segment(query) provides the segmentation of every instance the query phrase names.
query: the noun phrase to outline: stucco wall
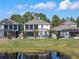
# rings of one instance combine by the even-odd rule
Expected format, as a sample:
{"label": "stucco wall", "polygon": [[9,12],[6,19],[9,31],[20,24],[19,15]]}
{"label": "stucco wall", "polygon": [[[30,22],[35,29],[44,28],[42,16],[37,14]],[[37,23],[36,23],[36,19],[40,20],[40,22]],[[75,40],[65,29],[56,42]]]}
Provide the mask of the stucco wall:
{"label": "stucco wall", "polygon": [[50,25],[38,25],[38,29],[41,30],[38,34],[40,36],[48,36],[49,34],[48,30],[50,29]]}
{"label": "stucco wall", "polygon": [[0,37],[4,37],[4,26],[2,24],[0,27]]}
{"label": "stucco wall", "polygon": [[4,26],[2,25],[0,25],[0,29],[4,29]]}
{"label": "stucco wall", "polygon": [[50,25],[38,25],[38,28],[41,29],[41,28],[46,29],[50,29]]}
{"label": "stucco wall", "polygon": [[77,27],[77,25],[76,25],[72,25],[70,26]]}

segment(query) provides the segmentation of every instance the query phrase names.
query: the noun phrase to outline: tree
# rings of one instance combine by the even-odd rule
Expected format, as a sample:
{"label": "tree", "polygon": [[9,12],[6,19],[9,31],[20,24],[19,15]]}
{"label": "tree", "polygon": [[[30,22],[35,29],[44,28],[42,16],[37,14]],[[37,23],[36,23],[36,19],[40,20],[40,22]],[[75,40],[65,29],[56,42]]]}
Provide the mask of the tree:
{"label": "tree", "polygon": [[17,14],[13,14],[15,15],[12,15],[10,19],[16,22],[23,24],[24,22],[24,20],[22,16]]}
{"label": "tree", "polygon": [[70,21],[76,22],[75,21],[75,20],[72,16],[70,19]]}
{"label": "tree", "polygon": [[52,19],[52,23],[51,23],[53,27],[60,25],[60,20],[58,16],[56,15],[54,15]]}
{"label": "tree", "polygon": [[64,18],[63,18],[60,20],[61,24],[67,20]]}
{"label": "tree", "polygon": [[70,20],[68,16],[66,19],[66,21],[69,21]]}
{"label": "tree", "polygon": [[34,19],[33,12],[26,12],[23,16],[25,20],[25,22],[30,21],[28,20],[33,20]]}
{"label": "tree", "polygon": [[52,29],[51,29],[48,31],[50,35],[49,37],[51,38],[52,37],[52,33],[54,33]]}
{"label": "tree", "polygon": [[76,21],[78,28],[79,26],[79,18],[78,16]]}
{"label": "tree", "polygon": [[35,13],[34,16],[40,17],[40,19],[50,23],[50,21],[45,14],[41,13]]}

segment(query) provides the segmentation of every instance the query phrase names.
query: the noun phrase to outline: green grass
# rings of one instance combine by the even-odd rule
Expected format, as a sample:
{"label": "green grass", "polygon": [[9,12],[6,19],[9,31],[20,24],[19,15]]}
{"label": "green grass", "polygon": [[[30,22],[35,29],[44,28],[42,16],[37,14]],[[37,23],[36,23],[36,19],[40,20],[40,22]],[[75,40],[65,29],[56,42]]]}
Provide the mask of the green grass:
{"label": "green grass", "polygon": [[48,50],[56,50],[60,52],[62,52],[68,55],[72,56],[73,59],[78,59],[79,57],[79,40],[74,40],[70,39],[72,40],[68,40],[58,39],[60,40],[52,39],[39,39],[35,40],[31,39],[33,40],[29,39],[31,40],[24,39],[22,40],[0,40],[0,52],[18,52],[16,51],[21,52],[36,52]]}

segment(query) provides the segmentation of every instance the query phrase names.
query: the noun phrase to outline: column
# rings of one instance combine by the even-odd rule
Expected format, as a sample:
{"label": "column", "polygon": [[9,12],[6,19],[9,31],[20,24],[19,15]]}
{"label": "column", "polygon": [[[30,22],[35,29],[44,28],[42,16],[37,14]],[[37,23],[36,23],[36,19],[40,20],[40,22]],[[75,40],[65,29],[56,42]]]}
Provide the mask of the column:
{"label": "column", "polygon": [[14,25],[12,25],[12,30],[14,30]]}
{"label": "column", "polygon": [[33,26],[33,31],[35,28],[34,27],[34,23]]}
{"label": "column", "polygon": [[8,27],[8,31],[9,29],[9,25],[7,25]]}
{"label": "column", "polygon": [[18,30],[18,23],[17,25],[17,32]]}
{"label": "column", "polygon": [[30,30],[30,25],[28,25],[28,30]]}

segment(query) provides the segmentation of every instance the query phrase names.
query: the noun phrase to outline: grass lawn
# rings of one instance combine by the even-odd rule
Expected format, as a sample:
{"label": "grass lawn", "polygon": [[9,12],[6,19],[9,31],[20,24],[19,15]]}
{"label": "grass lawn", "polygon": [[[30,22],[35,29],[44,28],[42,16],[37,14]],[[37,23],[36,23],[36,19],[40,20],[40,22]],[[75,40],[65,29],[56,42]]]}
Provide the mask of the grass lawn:
{"label": "grass lawn", "polygon": [[35,52],[39,51],[52,50],[56,50],[60,52],[62,52],[68,55],[69,55],[74,59],[79,59],[79,40],[67,40],[59,39],[61,40],[51,39],[39,39],[35,40],[31,39],[33,40],[29,39],[31,40],[24,39],[22,40],[0,40],[0,52],[15,52],[17,51],[20,52],[18,51],[23,52]]}

